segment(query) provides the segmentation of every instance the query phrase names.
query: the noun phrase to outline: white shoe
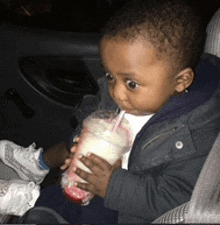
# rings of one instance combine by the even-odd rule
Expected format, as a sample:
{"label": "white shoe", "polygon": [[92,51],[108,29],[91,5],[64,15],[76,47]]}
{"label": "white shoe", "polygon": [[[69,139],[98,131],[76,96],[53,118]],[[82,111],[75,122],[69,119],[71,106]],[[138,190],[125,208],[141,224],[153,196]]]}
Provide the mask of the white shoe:
{"label": "white shoe", "polygon": [[13,215],[18,216],[22,216],[30,209],[34,207],[35,203],[38,198],[40,194],[40,186],[36,184],[33,182],[27,182],[22,180],[18,180],[14,179],[16,180],[4,181],[6,180],[0,180],[0,214]]}
{"label": "white shoe", "polygon": [[0,141],[0,159],[8,166],[14,169],[16,172],[20,177],[22,179],[26,181],[33,181],[38,184],[42,182],[49,171],[50,170],[41,169],[40,166],[39,161],[39,157],[42,151],[42,148],[41,148],[37,150],[34,148],[36,147],[35,143],[34,143],[27,148],[25,148],[21,147],[10,141],[4,140],[5,141]]}

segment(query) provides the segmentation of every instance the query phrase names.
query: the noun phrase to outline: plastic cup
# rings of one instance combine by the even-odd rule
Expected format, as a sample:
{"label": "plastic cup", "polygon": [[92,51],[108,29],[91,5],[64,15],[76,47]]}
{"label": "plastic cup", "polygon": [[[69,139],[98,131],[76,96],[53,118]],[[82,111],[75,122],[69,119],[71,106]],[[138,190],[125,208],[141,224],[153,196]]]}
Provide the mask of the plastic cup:
{"label": "plastic cup", "polygon": [[75,174],[73,171],[73,167],[78,167],[86,171],[91,173],[91,171],[81,163],[78,159],[78,155],[81,154],[86,156],[89,153],[93,153],[99,156],[107,161],[112,165],[126,152],[130,149],[131,145],[131,135],[128,121],[124,118],[120,118],[120,124],[119,122],[116,129],[114,125],[118,122],[118,116],[116,113],[107,111],[96,111],[83,121],[83,125],[81,133],[79,142],[77,144],[77,148],[70,166],[66,172],[63,175],[61,183],[64,190],[64,194],[71,200],[76,203],[84,205],[88,205],[93,196],[91,193],[80,189],[74,186],[74,182],[86,182]]}

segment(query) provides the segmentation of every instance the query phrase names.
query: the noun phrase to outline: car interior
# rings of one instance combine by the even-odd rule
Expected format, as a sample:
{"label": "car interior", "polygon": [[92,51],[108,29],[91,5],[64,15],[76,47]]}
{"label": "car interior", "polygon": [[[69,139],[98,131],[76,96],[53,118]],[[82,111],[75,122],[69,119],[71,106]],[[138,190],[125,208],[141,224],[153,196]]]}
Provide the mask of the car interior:
{"label": "car interior", "polygon": [[[109,15],[124,4],[127,0],[93,0],[88,4],[83,1],[66,1],[66,4],[57,1],[49,0],[39,4],[34,1],[11,0],[9,1],[0,1],[0,86],[0,123],[1,127],[0,132],[1,140],[10,140],[22,146],[27,146],[35,142],[38,148],[46,149],[66,139],[76,127],[78,123],[72,112],[79,106],[86,95],[95,95],[99,89],[96,81],[104,74],[100,65],[98,46],[101,37],[100,30]],[[153,223],[220,223],[219,208],[219,195],[220,191],[218,179],[220,172],[219,165],[220,135],[219,135],[207,159],[193,192],[190,202],[176,208],[157,219]],[[200,4],[204,13],[204,23],[208,24],[213,14],[220,6],[217,1],[210,1],[209,6],[205,7],[200,1],[190,1],[194,4]],[[0,162],[0,179],[9,179],[17,177],[14,171]],[[45,187],[57,181],[60,171],[53,168],[42,184]],[[6,215],[0,215],[0,223],[13,223],[13,217]]]}

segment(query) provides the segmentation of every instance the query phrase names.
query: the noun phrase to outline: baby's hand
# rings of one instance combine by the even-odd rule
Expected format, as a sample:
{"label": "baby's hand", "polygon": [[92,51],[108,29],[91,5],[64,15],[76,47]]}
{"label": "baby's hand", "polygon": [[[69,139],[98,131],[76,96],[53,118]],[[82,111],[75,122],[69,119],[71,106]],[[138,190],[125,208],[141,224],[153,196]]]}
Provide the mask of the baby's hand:
{"label": "baby's hand", "polygon": [[65,164],[60,167],[61,170],[66,170],[70,165],[72,160],[77,147],[77,142],[79,141],[79,137],[77,137],[74,141],[73,145],[71,149],[71,153],[70,153],[68,158],[65,160]]}
{"label": "baby's hand", "polygon": [[79,168],[75,168],[74,170],[77,175],[82,178],[82,179],[87,181],[87,183],[82,183],[78,182],[77,181],[75,185],[79,188],[90,192],[95,195],[97,195],[102,198],[105,198],[107,191],[108,185],[110,181],[111,177],[115,170],[119,169],[121,166],[121,159],[118,160],[114,165],[110,165],[107,161],[98,156],[94,154],[90,154],[86,156],[81,155],[79,156],[80,158],[79,159],[86,167],[90,169],[92,173],[89,173]]}

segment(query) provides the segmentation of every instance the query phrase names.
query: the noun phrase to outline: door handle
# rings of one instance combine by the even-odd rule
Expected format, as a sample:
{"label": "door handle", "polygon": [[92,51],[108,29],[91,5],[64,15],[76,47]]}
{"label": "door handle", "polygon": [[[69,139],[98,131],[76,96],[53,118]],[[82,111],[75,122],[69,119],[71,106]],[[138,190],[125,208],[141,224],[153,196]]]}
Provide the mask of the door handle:
{"label": "door handle", "polygon": [[26,104],[16,89],[12,88],[9,88],[6,92],[5,90],[4,97],[8,100],[13,101],[14,103],[18,108],[22,114],[25,118],[31,118],[35,115],[35,111],[29,106]]}

